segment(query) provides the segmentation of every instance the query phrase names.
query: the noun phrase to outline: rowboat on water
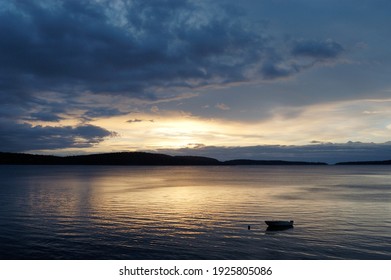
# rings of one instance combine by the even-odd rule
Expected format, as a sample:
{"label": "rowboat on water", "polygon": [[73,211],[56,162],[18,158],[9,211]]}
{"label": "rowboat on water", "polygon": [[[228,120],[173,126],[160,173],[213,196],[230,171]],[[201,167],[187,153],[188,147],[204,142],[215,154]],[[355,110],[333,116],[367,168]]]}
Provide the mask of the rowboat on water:
{"label": "rowboat on water", "polygon": [[264,222],[268,225],[268,228],[273,229],[283,229],[292,228],[293,226],[294,221],[292,220],[288,221],[278,220],[269,220]]}

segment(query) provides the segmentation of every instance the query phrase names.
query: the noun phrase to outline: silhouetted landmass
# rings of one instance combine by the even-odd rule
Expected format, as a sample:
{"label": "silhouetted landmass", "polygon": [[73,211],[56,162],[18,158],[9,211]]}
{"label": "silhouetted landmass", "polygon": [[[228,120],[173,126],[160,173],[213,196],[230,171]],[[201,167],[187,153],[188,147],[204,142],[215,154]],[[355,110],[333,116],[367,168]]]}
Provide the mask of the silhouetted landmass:
{"label": "silhouetted landmass", "polygon": [[[164,154],[140,152],[130,152],[108,153],[71,156],[65,156],[39,155],[19,153],[0,152],[0,164],[31,165],[233,165],[320,165],[327,165],[327,163],[319,162],[290,161],[278,160],[259,160],[239,159],[224,161],[220,161],[213,158],[197,156],[172,156]],[[391,165],[391,160],[385,160],[383,161],[366,161],[344,162],[335,163],[337,165]]]}
{"label": "silhouetted landmass", "polygon": [[48,164],[46,165],[55,164],[61,164],[60,162],[61,158],[56,156],[44,155],[35,155],[19,153],[8,153],[0,152],[0,164],[25,164],[30,165],[28,164],[37,165],[41,165]]}
{"label": "silhouetted landmass", "polygon": [[121,153],[117,153],[97,154],[77,156],[64,157],[67,163],[66,164],[98,165],[217,165],[221,163],[217,160],[212,158],[204,157],[178,156],[171,156],[163,154],[159,154],[139,152],[125,152]]}
{"label": "silhouetted landmass", "polygon": [[232,160],[223,162],[213,158],[196,156],[172,156],[163,154],[140,152],[131,152],[109,153],[84,155],[70,156],[64,156],[38,155],[19,153],[8,153],[0,152],[0,164],[31,165],[174,165],[172,166],[179,165],[326,165],[326,163],[312,162],[283,161],[277,160],[244,160],[246,159]]}
{"label": "silhouetted landmass", "polygon": [[272,160],[254,160],[242,159],[238,159],[236,160],[232,160],[226,161],[225,160],[224,165],[327,165],[326,163],[320,162],[312,162],[292,161]]}
{"label": "silhouetted landmass", "polygon": [[63,157],[57,156],[36,155],[17,153],[0,153],[0,164],[39,165],[218,165],[222,163],[215,159],[206,157],[184,156],[172,156],[161,154],[138,152],[123,152],[119,153],[115,153],[93,154],[89,155],[67,156]]}
{"label": "silhouetted landmass", "polygon": [[341,162],[335,164],[337,165],[391,165],[391,160],[386,160],[382,161],[365,161],[347,162]]}

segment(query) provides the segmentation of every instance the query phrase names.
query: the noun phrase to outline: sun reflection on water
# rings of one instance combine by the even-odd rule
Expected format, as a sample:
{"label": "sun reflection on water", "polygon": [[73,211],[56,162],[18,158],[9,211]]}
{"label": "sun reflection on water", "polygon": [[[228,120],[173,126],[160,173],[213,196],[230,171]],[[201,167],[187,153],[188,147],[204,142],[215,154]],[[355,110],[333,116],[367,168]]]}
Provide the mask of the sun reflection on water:
{"label": "sun reflection on water", "polygon": [[[64,250],[73,257],[72,253],[92,256],[108,250],[112,256],[134,258],[152,258],[172,253],[171,257],[180,256],[228,258],[235,252],[237,257],[246,258],[276,257],[305,258],[349,256],[362,248],[362,255],[372,253],[379,257],[384,253],[376,244],[390,244],[391,224],[391,188],[387,183],[391,170],[377,170],[378,174],[337,169],[332,167],[121,167],[49,167],[43,171],[38,167],[23,170],[2,188],[8,195],[0,195],[2,202],[0,209],[3,224],[8,225],[0,228],[0,236],[14,239],[19,245],[28,240],[46,251],[56,251],[60,257]],[[269,233],[263,221],[270,219],[295,219],[295,229],[284,232]],[[274,241],[287,245],[279,251],[270,252]],[[318,251],[308,250],[316,247]],[[255,244],[262,244],[262,248]]]}

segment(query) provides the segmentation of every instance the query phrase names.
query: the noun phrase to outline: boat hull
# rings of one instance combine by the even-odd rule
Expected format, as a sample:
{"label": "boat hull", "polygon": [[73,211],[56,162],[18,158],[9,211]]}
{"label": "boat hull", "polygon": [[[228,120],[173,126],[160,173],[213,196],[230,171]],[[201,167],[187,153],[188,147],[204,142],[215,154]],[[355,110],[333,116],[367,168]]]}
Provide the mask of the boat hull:
{"label": "boat hull", "polygon": [[276,221],[272,220],[274,221],[266,221],[264,222],[268,225],[268,229],[285,229],[292,228],[293,226],[294,221]]}

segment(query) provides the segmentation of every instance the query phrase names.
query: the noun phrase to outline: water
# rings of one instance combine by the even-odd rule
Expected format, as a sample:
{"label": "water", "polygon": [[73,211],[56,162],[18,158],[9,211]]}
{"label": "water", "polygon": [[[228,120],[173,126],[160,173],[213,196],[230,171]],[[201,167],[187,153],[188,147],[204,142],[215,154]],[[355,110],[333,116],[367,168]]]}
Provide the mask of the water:
{"label": "water", "polygon": [[[290,166],[168,167],[82,166],[0,166],[0,259],[391,259],[391,166]],[[283,231],[267,231],[263,221],[269,219],[295,219],[295,228]]]}

